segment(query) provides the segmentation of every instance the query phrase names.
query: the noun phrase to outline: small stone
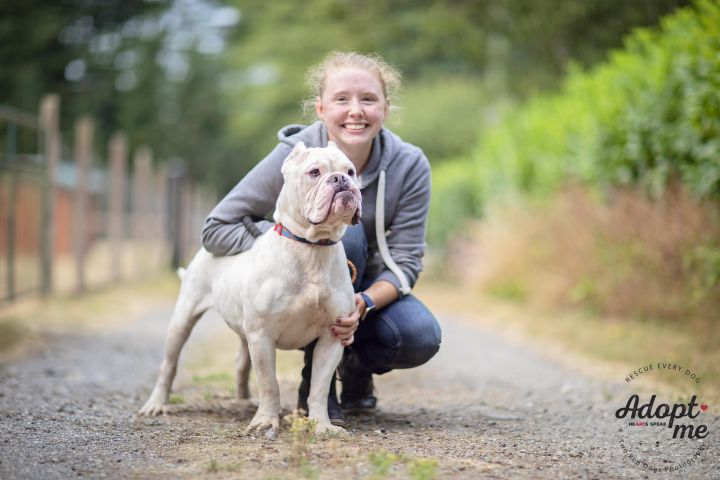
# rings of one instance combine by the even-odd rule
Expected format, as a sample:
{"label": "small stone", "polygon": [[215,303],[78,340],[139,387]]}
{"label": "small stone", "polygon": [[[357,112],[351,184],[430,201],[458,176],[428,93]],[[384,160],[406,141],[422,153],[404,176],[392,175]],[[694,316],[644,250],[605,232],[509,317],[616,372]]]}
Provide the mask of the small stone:
{"label": "small stone", "polygon": [[273,440],[273,441],[277,439],[277,434],[276,430],[271,428],[266,432],[265,437],[269,440]]}

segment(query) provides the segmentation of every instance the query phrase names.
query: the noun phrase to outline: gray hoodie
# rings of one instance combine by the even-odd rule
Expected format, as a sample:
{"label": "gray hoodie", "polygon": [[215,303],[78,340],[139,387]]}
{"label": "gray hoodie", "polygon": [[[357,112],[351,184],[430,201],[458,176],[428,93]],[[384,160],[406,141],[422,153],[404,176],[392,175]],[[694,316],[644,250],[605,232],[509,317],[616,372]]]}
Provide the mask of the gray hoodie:
{"label": "gray hoodie", "polygon": [[[430,198],[430,168],[428,160],[420,149],[402,140],[384,127],[374,140],[370,160],[359,178],[363,197],[362,222],[368,240],[369,252],[365,278],[390,281],[402,294],[407,294],[416,281],[421,270],[425,244],[426,223]],[[299,140],[309,147],[326,147],[329,140],[324,124],[319,121],[309,126],[289,125],[278,132],[279,143],[270,154],[255,166],[212,211],[206,220],[202,233],[202,243],[205,249],[216,255],[233,255],[249,249],[255,240],[241,222],[242,217],[249,215],[268,218],[273,211],[283,183],[281,167],[284,160]],[[378,186],[384,181],[384,225],[376,225],[376,207],[378,199]],[[274,223],[260,220],[258,227],[263,231],[270,229]],[[376,232],[381,229],[384,234],[378,245]]]}

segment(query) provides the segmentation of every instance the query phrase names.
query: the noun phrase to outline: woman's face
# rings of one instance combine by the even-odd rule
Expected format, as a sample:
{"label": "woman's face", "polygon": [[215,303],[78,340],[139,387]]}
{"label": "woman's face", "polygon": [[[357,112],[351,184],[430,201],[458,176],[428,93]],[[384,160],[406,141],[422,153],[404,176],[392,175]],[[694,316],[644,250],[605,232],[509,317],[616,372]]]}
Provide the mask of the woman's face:
{"label": "woman's face", "polygon": [[316,112],[318,116],[325,124],[328,131],[329,140],[333,141],[344,151],[348,153],[361,147],[369,146],[382,127],[388,112],[388,106],[380,80],[373,74],[365,70],[354,67],[343,67],[332,70],[327,74],[324,92],[316,101]]}

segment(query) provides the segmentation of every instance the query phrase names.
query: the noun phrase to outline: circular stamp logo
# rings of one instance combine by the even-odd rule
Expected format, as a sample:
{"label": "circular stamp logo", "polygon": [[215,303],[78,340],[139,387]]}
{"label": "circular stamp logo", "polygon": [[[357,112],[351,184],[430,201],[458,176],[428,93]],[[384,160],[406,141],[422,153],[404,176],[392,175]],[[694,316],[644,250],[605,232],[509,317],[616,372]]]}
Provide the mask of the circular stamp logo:
{"label": "circular stamp logo", "polygon": [[618,441],[622,455],[632,464],[639,468],[653,473],[678,472],[700,461],[709,444],[707,438],[712,433],[704,419],[709,414],[710,406],[702,401],[695,392],[702,379],[691,369],[676,363],[657,362],[645,365],[628,374],[625,379],[626,383],[631,384],[642,378],[664,373],[682,376],[688,383],[686,394],[678,398],[665,398],[655,393],[637,393],[630,395],[622,405],[618,405],[614,412],[614,417],[619,426]]}

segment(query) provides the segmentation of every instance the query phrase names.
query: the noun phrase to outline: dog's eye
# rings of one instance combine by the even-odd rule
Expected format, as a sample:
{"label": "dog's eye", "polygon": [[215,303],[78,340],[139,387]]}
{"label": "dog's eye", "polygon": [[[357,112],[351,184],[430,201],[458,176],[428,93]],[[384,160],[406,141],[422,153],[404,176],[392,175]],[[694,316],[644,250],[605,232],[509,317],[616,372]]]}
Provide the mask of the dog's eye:
{"label": "dog's eye", "polygon": [[353,169],[349,169],[348,171],[348,175],[351,176],[351,177],[355,175],[355,170]]}
{"label": "dog's eye", "polygon": [[320,170],[316,168],[311,170],[308,173],[311,177],[315,178],[320,176]]}

